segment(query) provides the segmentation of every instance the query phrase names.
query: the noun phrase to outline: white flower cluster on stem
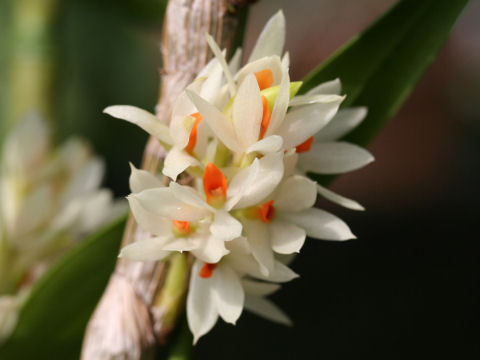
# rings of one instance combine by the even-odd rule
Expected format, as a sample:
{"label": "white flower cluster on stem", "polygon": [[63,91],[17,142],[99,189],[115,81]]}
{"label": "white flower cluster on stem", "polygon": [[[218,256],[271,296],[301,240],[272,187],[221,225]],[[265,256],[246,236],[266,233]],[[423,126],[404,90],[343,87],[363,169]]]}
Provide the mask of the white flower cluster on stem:
{"label": "white flower cluster on stem", "polygon": [[103,162],[93,155],[87,143],[77,138],[72,138],[56,149],[52,147],[50,128],[39,114],[33,112],[17,123],[7,136],[0,161],[0,341],[8,335],[16,323],[17,311],[32,285],[48,267],[77,242],[87,235],[126,211],[124,203],[113,203],[113,195],[110,190],[100,188],[104,170]]}
{"label": "white flower cluster on stem", "polygon": [[[213,327],[219,317],[234,325],[244,308],[279,323],[290,324],[288,317],[265,297],[278,289],[280,283],[289,281],[298,276],[279,257],[300,252],[307,236],[328,240],[346,240],[356,238],[344,222],[330,213],[314,208],[317,194],[348,208],[362,210],[362,206],[323,187],[306,177],[305,173],[337,174],[358,169],[374,159],[367,151],[355,145],[337,141],[362,121],[366,114],[366,108],[351,108],[338,111],[342,99],[339,79],[325,83],[300,96],[295,96],[302,82],[290,82],[288,53],[282,56],[285,36],[285,20],[281,10],[270,19],[260,36],[246,65],[240,68],[241,51],[237,51],[229,64],[211,37],[207,35],[207,40],[215,56],[178,98],[173,109],[169,127],[152,114],[131,106],[112,106],[105,109],[106,113],[136,124],[158,139],[168,152],[161,173],[172,180],[167,187],[157,176],[133,167],[130,182],[132,193],[128,198],[131,210],[140,227],[151,233],[152,237],[130,244],[122,249],[120,256],[139,261],[155,261],[164,259],[172,252],[190,252],[195,259],[191,274],[187,303],[187,318],[195,342]],[[175,181],[182,172],[193,178],[191,186],[181,185]]]}

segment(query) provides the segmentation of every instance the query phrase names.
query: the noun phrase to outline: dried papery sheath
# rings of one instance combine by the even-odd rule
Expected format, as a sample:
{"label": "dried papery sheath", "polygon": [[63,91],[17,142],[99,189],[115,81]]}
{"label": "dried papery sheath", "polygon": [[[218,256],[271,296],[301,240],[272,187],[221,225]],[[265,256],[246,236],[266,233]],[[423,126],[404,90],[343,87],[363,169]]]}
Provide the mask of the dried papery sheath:
{"label": "dried papery sheath", "polygon": [[110,190],[100,188],[104,170],[103,162],[92,154],[88,145],[83,140],[71,138],[57,148],[52,147],[48,124],[37,114],[33,113],[17,124],[11,133],[7,136],[0,165],[0,339],[6,337],[16,323],[16,311],[32,285],[47,268],[61,255],[84,237],[116,217],[126,210],[125,203],[114,203]]}
{"label": "dried papery sheath", "polygon": [[[281,284],[298,276],[280,258],[300,252],[307,236],[318,239],[341,241],[356,238],[347,225],[334,215],[314,207],[318,194],[345,207],[358,210],[364,209],[358,203],[334,193],[307,178],[305,173],[338,174],[354,170],[366,165],[374,159],[367,151],[355,145],[337,141],[361,122],[366,114],[365,108],[338,109],[344,98],[338,79],[322,84],[304,95],[296,96],[302,82],[290,81],[288,54],[282,54],[285,38],[285,18],[280,10],[268,21],[245,65],[239,66],[237,59],[227,62],[223,51],[207,33],[205,41],[215,56],[191,83],[176,98],[168,127],[153,115],[146,115],[144,110],[123,106],[112,106],[105,109],[106,113],[139,125],[166,147],[167,153],[161,173],[170,180],[169,186],[160,185],[156,176],[140,172],[133,168],[130,183],[134,185],[128,202],[138,225],[153,236],[128,245],[122,249],[120,257],[137,261],[162,261],[173,253],[189,253],[194,259],[190,277],[186,307],[188,323],[196,342],[213,327],[219,317],[234,325],[244,308],[279,323],[290,323],[285,314],[265,298],[279,288]],[[176,182],[186,174],[192,181],[187,185]]]}

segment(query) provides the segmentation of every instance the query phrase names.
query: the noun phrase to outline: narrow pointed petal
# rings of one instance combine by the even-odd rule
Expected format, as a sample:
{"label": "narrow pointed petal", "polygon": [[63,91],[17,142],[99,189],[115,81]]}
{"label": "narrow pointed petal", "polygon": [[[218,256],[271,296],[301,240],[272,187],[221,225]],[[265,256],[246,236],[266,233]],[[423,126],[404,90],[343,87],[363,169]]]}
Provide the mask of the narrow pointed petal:
{"label": "narrow pointed petal", "polygon": [[290,78],[288,73],[288,69],[282,66],[282,76],[281,80],[278,94],[274,104],[270,120],[269,126],[266,132],[266,136],[274,134],[281,125],[285,117],[289,103],[290,95]]}
{"label": "narrow pointed petal", "polygon": [[284,170],[283,161],[283,155],[282,151],[277,153],[268,154],[259,160],[259,168],[257,173],[251,184],[243,193],[242,198],[238,201],[234,207],[237,209],[244,208],[261,203],[265,198],[269,196],[282,179]]}
{"label": "narrow pointed petal", "polygon": [[258,220],[244,220],[243,225],[244,231],[252,252],[253,256],[260,266],[260,270],[263,276],[268,277],[273,270],[274,266],[274,255],[271,246],[268,231],[268,226],[260,221]]}
{"label": "narrow pointed petal", "polygon": [[[187,146],[193,126],[195,122],[195,118],[187,115],[179,115],[173,116],[170,125],[170,133],[176,147],[183,149]],[[193,110],[190,114],[194,113]]]}
{"label": "narrow pointed petal", "polygon": [[286,27],[284,13],[280,10],[273,16],[269,20],[262,31],[256,43],[248,60],[249,63],[264,57],[274,55],[281,56],[282,54],[285,41]]}
{"label": "narrow pointed petal", "polygon": [[367,114],[367,107],[352,107],[348,108],[339,110],[335,116],[315,137],[315,142],[325,142],[338,140],[347,134],[359,125],[363,121]]}
{"label": "narrow pointed petal", "polygon": [[[52,210],[51,205],[52,207],[51,201],[54,197],[54,193],[52,187],[46,184],[39,186],[26,197],[15,219],[14,227],[14,231],[15,235],[20,237],[39,227],[41,225],[47,220],[50,215]],[[75,214],[79,214],[76,211]]]}
{"label": "narrow pointed petal", "polygon": [[279,308],[271,301],[262,297],[250,296],[247,295],[245,301],[245,309],[259,316],[269,320],[277,323],[289,326],[293,326],[291,319]]}
{"label": "narrow pointed petal", "polygon": [[104,174],[104,170],[105,166],[102,160],[97,158],[93,158],[86,163],[82,168],[78,170],[71,181],[63,191],[62,198],[62,204],[65,205],[77,198],[83,197],[86,194],[99,188]]}
{"label": "narrow pointed petal", "polygon": [[322,174],[340,174],[358,169],[368,164],[374,160],[373,156],[366,150],[356,145],[344,142],[330,142],[326,143],[314,143],[310,151],[303,154],[300,157],[298,165],[301,170]]}
{"label": "narrow pointed petal", "polygon": [[140,227],[145,230],[157,236],[166,236],[171,234],[172,226],[172,220],[149,211],[142,206],[142,202],[132,196],[127,197],[129,203],[130,209]]}
{"label": "narrow pointed petal", "polygon": [[317,185],[317,190],[320,195],[329,200],[337,204],[349,209],[353,210],[362,211],[366,209],[360,204],[354,200],[347,198],[336,193],[318,184]]}
{"label": "narrow pointed petal", "polygon": [[207,235],[203,236],[199,235],[196,240],[197,247],[191,250],[191,251],[197,259],[199,259],[204,262],[211,263],[216,263],[220,261],[223,256],[227,255],[231,252],[226,249],[224,242],[216,237]]}
{"label": "narrow pointed petal", "polygon": [[119,257],[124,258],[135,261],[157,261],[161,260],[170,254],[172,252],[163,250],[164,244],[170,239],[166,238],[160,238],[154,237],[132,243],[122,248]]}
{"label": "narrow pointed petal", "polygon": [[128,199],[133,198],[139,201],[143,208],[150,213],[173,220],[186,221],[195,221],[205,216],[206,213],[204,209],[190,205],[178,199],[172,192],[170,188],[165,187],[161,188],[148,189],[136,194],[130,195]]}
{"label": "narrow pointed petal", "polygon": [[283,67],[287,68],[288,69],[290,65],[290,55],[288,51],[286,51],[283,56],[281,62]]}
{"label": "narrow pointed petal", "polygon": [[192,267],[192,271],[187,299],[187,318],[189,327],[194,337],[193,343],[195,344],[199,338],[211,330],[215,324],[218,318],[218,314],[214,300],[212,291],[213,281],[212,277],[208,278],[201,278],[198,274],[203,265],[200,261],[197,260]]}
{"label": "narrow pointed petal", "polygon": [[233,253],[228,259],[229,263],[231,263],[234,269],[238,272],[247,274],[251,276],[262,280],[281,283],[290,281],[298,277],[298,275],[285,265],[279,261],[275,260],[274,265],[273,271],[267,276],[263,275],[261,271],[257,261],[251,256],[238,256],[237,254],[233,255]]}
{"label": "narrow pointed petal", "polygon": [[228,323],[235,324],[242,312],[244,303],[245,294],[238,275],[226,264],[220,264],[220,266],[215,270],[214,279],[213,295],[219,315]]}
{"label": "narrow pointed petal", "polygon": [[282,217],[289,222],[293,223],[305,230],[308,236],[325,240],[340,240],[338,241],[353,239],[357,238],[352,233],[347,224],[337,217],[325,211],[316,208],[312,208],[298,213],[286,213],[282,214]]}
{"label": "narrow pointed petal", "polygon": [[199,111],[204,119],[218,138],[231,150],[237,152],[242,152],[242,148],[238,141],[232,124],[229,119],[224,116],[217,108],[209,103],[193,92],[187,91],[188,95]]}
{"label": "narrow pointed petal", "polygon": [[147,189],[159,187],[164,187],[163,182],[151,173],[144,170],[138,169],[130,162],[131,174],[129,180],[130,189],[133,193],[137,193]]}
{"label": "narrow pointed petal", "polygon": [[272,135],[262,139],[262,140],[258,141],[247,148],[246,153],[248,154],[252,152],[257,152],[263,154],[271,153],[281,151],[283,144],[283,140],[280,136],[276,135]]}
{"label": "narrow pointed petal", "polygon": [[309,105],[319,103],[326,103],[337,100],[338,99],[338,95],[332,94],[320,94],[316,95],[302,95],[296,96],[289,101],[289,106],[293,107],[300,106]]}
{"label": "narrow pointed petal", "polygon": [[237,48],[229,63],[229,67],[232,74],[236,74],[239,69],[241,64],[243,52],[242,48],[238,47],[240,48]]}
{"label": "narrow pointed petal", "polygon": [[306,232],[301,228],[297,226],[284,221],[273,221],[270,225],[270,235],[272,248],[276,253],[283,254],[287,254],[298,253],[302,247],[305,241],[306,236]]}
{"label": "narrow pointed petal", "polygon": [[163,250],[168,251],[174,251],[181,252],[194,250],[197,246],[197,242],[191,240],[190,238],[186,237],[175,237],[171,239],[163,246]]}
{"label": "narrow pointed petal", "polygon": [[211,233],[218,239],[224,241],[230,241],[241,236],[242,230],[242,224],[238,220],[233,217],[226,211],[219,210],[215,212],[215,217],[213,222],[210,227]]}
{"label": "narrow pointed petal", "polygon": [[203,98],[207,101],[212,102],[215,100],[222,85],[223,75],[223,71],[222,67],[218,62],[218,65],[214,67],[208,76],[203,85],[199,94]]}
{"label": "narrow pointed petal", "polygon": [[276,192],[274,205],[277,210],[282,211],[286,211],[297,212],[312,207],[315,203],[317,194],[316,183],[303,176],[297,175],[293,175],[282,182]]}
{"label": "narrow pointed petal", "polygon": [[137,125],[148,133],[164,143],[172,145],[173,141],[170,136],[168,127],[164,124],[154,115],[142,109],[133,106],[123,105],[108,106],[103,112],[117,118],[125,120]]}
{"label": "narrow pointed petal", "polygon": [[341,83],[339,78],[333,80],[326,82],[325,82],[313,88],[306,93],[306,95],[310,95],[329,94],[333,94],[340,95],[341,93]]}
{"label": "narrow pointed petal", "polygon": [[266,296],[271,295],[282,287],[278,284],[269,283],[247,279],[242,279],[242,285],[247,295],[260,296]]}
{"label": "narrow pointed petal", "polygon": [[256,79],[253,74],[249,74],[241,84],[233,104],[233,123],[238,140],[244,149],[258,141],[263,111],[262,101],[259,87]]}
{"label": "narrow pointed petal", "polygon": [[174,181],[176,181],[177,177],[184,171],[190,167],[197,166],[201,165],[199,161],[190,155],[185,151],[176,147],[172,147],[168,153],[165,159],[164,166],[162,172],[165,175],[169,177]]}
{"label": "narrow pointed petal", "polygon": [[211,35],[207,34],[206,35],[206,39],[208,44],[214,55],[218,60],[223,70],[226,77],[230,92],[231,96],[235,95],[236,89],[235,82],[234,82],[232,74],[230,71],[230,69],[227,64],[225,58],[220,49]]}
{"label": "narrow pointed petal", "polygon": [[320,130],[333,118],[344,98],[339,96],[330,96],[327,102],[303,106],[295,109],[289,112],[277,132],[284,140],[284,148],[289,149],[301,144]]}

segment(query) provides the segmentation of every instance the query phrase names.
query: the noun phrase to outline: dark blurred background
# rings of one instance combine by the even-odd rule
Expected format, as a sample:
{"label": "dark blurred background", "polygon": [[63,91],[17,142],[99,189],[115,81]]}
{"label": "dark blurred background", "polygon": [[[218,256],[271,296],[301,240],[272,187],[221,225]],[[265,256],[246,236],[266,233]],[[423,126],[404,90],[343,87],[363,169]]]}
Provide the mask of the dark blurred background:
{"label": "dark blurred background", "polygon": [[[480,66],[480,1],[471,1],[436,60],[401,110],[369,148],[376,158],[376,162],[361,170],[341,177],[333,183],[333,189],[362,203],[368,209],[361,213],[341,209],[322,201],[321,206],[338,215],[350,225],[358,240],[343,243],[310,240],[292,266],[302,277],[288,284],[272,298],[293,318],[295,326],[288,329],[245,313],[235,327],[221,323],[195,347],[195,359],[348,359],[361,357],[377,359],[415,359],[436,358],[479,359],[480,247],[477,233],[480,172]],[[52,49],[54,68],[52,120],[56,125],[56,139],[60,141],[73,133],[87,137],[107,162],[106,184],[120,196],[128,194],[128,160],[139,165],[146,134],[132,125],[103,115],[101,110],[111,104],[131,104],[153,111],[158,91],[160,57],[158,48],[163,4],[152,0],[70,0],[63,2],[54,27],[55,45]],[[287,19],[287,48],[291,55],[291,76],[299,80],[311,69],[393,4],[393,0],[263,0],[251,7],[245,49],[250,49],[263,24],[279,7],[283,8]],[[8,50],[12,45],[7,31],[0,34],[0,104],[8,102]],[[12,0],[0,2],[0,25],[8,29],[7,13]]]}

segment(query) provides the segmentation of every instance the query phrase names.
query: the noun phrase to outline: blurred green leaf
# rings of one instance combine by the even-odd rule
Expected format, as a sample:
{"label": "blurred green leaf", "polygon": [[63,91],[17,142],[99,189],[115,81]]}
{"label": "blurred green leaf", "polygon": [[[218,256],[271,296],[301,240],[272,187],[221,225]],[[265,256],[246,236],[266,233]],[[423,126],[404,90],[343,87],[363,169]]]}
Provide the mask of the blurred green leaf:
{"label": "blurred green leaf", "polygon": [[399,2],[376,22],[345,45],[325,62],[308,74],[300,91],[304,93],[318,84],[338,77],[342,81],[343,93],[348,94],[343,106],[368,106],[369,114],[362,124],[345,138],[348,141],[361,145],[369,143],[385,124],[396,112],[411,92],[422,74],[435,57],[468,0],[404,0]]}
{"label": "blurred green leaf", "polygon": [[116,262],[118,252],[126,219],[122,217],[86,239],[78,246],[66,255],[39,280],[32,290],[20,312],[18,324],[12,335],[0,349],[0,356],[1,360],[16,359],[78,359],[84,330],[92,312],[101,296]]}

